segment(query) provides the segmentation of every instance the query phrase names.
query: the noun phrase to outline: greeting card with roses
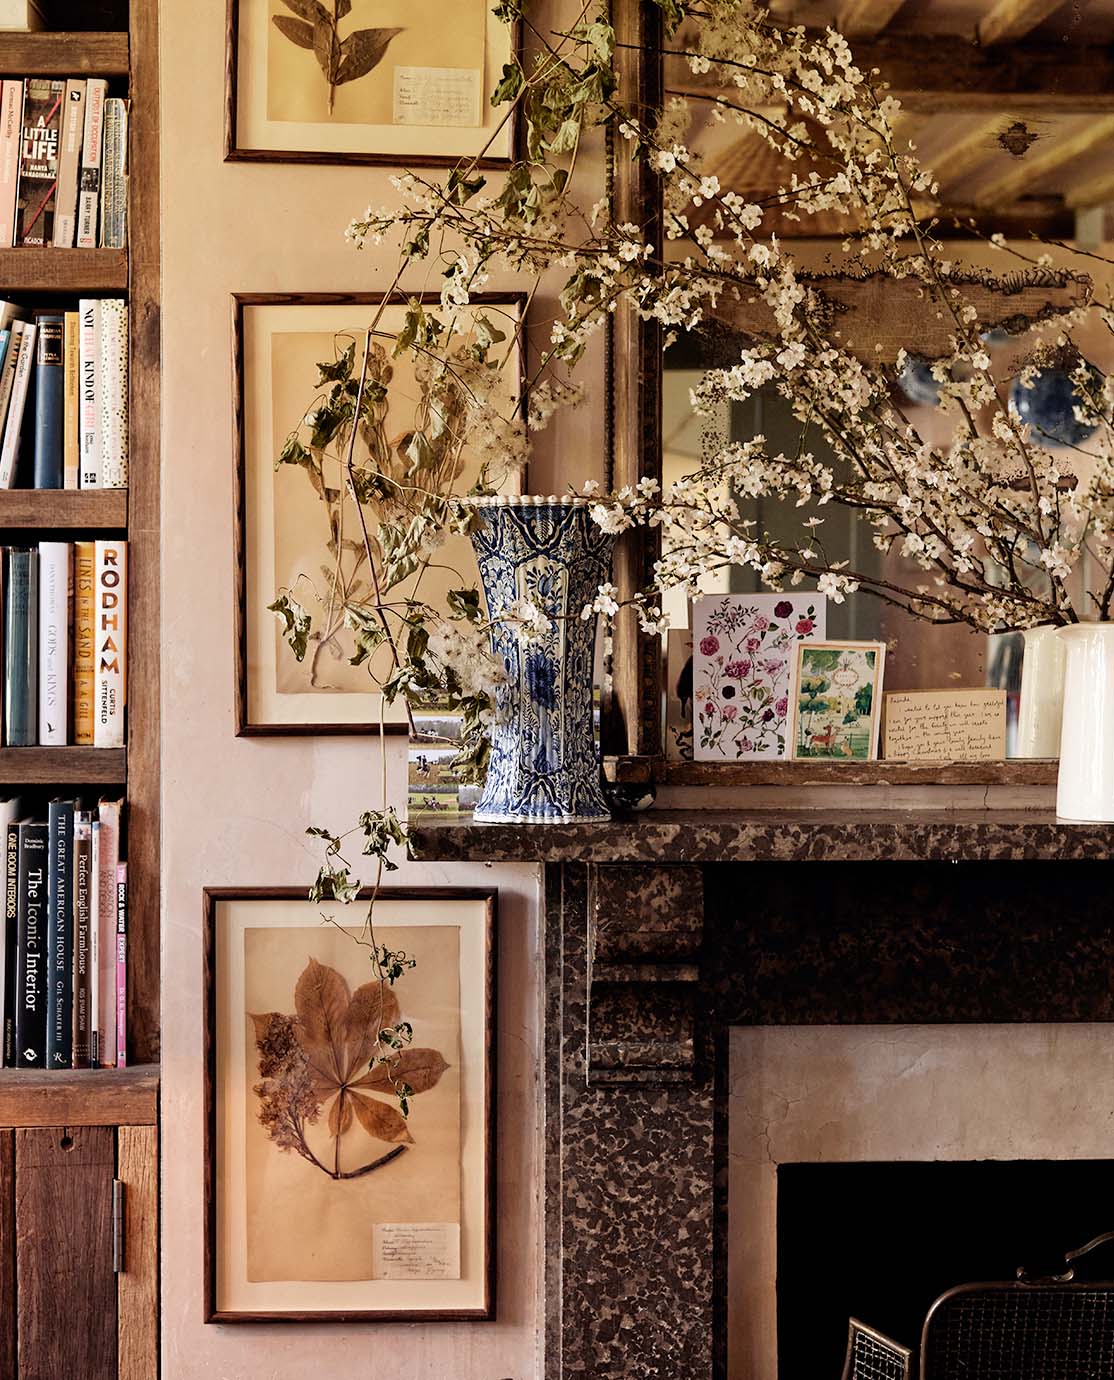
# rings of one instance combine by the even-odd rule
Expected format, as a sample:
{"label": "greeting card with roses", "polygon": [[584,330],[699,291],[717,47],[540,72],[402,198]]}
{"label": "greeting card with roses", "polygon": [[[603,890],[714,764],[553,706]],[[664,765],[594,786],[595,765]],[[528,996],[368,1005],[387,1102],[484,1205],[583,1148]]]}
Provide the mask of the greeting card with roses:
{"label": "greeting card with roses", "polygon": [[796,594],[715,595],[693,602],[694,669],[693,684],[694,757],[699,761],[733,761],[785,757],[787,753],[786,739],[793,650],[798,641],[824,640],[826,632],[826,599],[822,594]]}

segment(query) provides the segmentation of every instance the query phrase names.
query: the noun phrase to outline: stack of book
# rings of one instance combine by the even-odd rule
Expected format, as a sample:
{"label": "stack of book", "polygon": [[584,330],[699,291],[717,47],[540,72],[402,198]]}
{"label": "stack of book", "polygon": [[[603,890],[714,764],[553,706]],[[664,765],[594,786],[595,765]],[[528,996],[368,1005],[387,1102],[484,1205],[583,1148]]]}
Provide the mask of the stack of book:
{"label": "stack of book", "polygon": [[3,744],[8,747],[80,745],[115,748],[124,746],[127,679],[127,542],[122,539],[74,542],[42,541],[34,548],[7,548],[3,550],[2,583]]}
{"label": "stack of book", "polygon": [[106,79],[29,77],[3,80],[0,90],[0,247],[31,245],[70,248],[123,248],[126,243],[128,105],[124,99],[108,97]]}
{"label": "stack of book", "polygon": [[45,813],[24,815],[20,800],[0,801],[0,821],[5,848],[5,929],[0,954],[0,976],[4,993],[3,1064],[7,1067],[55,1069],[123,1066],[126,1062],[126,980],[127,876],[122,854],[122,801],[103,799],[90,809],[79,799],[51,799]]}
{"label": "stack of book", "polygon": [[0,488],[126,488],[127,480],[128,425],[127,304],[123,299],[81,299],[77,311],[29,310],[15,303],[0,300]]}

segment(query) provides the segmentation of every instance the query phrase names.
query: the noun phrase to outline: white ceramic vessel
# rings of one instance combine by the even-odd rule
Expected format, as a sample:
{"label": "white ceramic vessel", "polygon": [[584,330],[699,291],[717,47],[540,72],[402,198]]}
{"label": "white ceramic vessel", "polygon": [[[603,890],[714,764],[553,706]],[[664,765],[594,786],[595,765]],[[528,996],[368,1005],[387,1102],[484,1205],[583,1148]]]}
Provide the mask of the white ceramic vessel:
{"label": "white ceramic vessel", "polygon": [[1024,650],[1016,747],[1014,755],[1021,758],[1054,758],[1059,756],[1064,699],[1064,679],[1067,647],[1056,626],[1047,624],[1024,631]]}
{"label": "white ceramic vessel", "polygon": [[1114,623],[1079,623],[1058,630],[1067,651],[1057,801],[1057,816],[1068,820],[1114,822]]}

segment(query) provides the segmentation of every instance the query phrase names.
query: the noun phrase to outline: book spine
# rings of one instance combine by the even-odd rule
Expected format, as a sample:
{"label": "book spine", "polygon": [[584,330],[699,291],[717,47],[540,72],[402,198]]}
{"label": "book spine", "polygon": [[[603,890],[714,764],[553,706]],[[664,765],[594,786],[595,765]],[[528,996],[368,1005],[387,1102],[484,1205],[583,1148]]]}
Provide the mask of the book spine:
{"label": "book spine", "polygon": [[103,151],[104,115],[107,81],[100,78],[90,78],[87,83],[81,165],[78,196],[76,245],[83,248],[95,248],[98,244],[101,172]]}
{"label": "book spine", "polygon": [[119,862],[120,806],[119,801],[101,801],[98,809],[96,883],[98,890],[98,961],[97,980],[99,985],[98,1006],[99,1017],[96,1032],[99,1062],[102,1067],[114,1067],[116,1051],[116,940],[117,918],[116,875]]}
{"label": "book spine", "polygon": [[19,826],[19,860],[17,966],[15,1029],[16,1061],[19,1068],[46,1068],[46,1014],[48,990],[47,945],[47,887],[49,830],[47,823],[23,821]]}
{"label": "book spine", "polygon": [[64,542],[40,542],[39,547],[38,725],[39,746],[65,746],[68,740],[69,666],[69,617],[72,592],[72,546]]}
{"label": "book spine", "polygon": [[26,323],[20,320],[14,320],[10,326],[11,334],[3,367],[0,371],[0,445],[2,445],[2,435],[9,409],[11,396]]}
{"label": "book spine", "polygon": [[91,1067],[92,1051],[91,1028],[90,940],[92,881],[91,821],[88,813],[75,814],[74,835],[74,985],[73,1008],[73,1059],[75,1068]]}
{"label": "book spine", "polygon": [[63,488],[70,490],[79,488],[80,462],[80,317],[78,312],[65,312],[64,319],[63,365]]}
{"label": "book spine", "polygon": [[37,640],[38,625],[37,604],[37,552],[14,548],[8,552],[5,583],[7,593],[4,648],[4,703],[5,741],[8,746],[34,746],[37,741]]}
{"label": "book spine", "polygon": [[74,633],[73,677],[74,739],[77,745],[90,746],[94,745],[94,710],[96,667],[95,649],[96,595],[96,560],[95,543],[90,541],[75,542],[74,561],[74,578],[75,590],[73,623]]}
{"label": "book spine", "polygon": [[22,137],[20,156],[16,245],[48,245],[52,244],[58,170],[61,113],[66,83],[57,79],[29,77],[25,80]]}
{"label": "book spine", "polygon": [[7,824],[5,839],[5,930],[4,934],[5,964],[3,1027],[3,1062],[5,1067],[15,1067],[15,1017],[18,933],[19,822],[14,820]]}
{"label": "book spine", "polygon": [[125,861],[117,865],[116,888],[116,1010],[117,1014],[116,1037],[116,1065],[124,1068],[127,1064],[127,865]]}
{"label": "book spine", "polygon": [[69,79],[66,84],[62,116],[61,148],[59,158],[53,242],[54,247],[71,248],[75,245],[78,183],[84,128],[84,111],[86,84],[84,79]]}
{"label": "book spine", "polygon": [[0,92],[0,248],[15,246],[15,236],[18,177],[20,157],[24,89],[22,80],[4,80]]}
{"label": "book spine", "polygon": [[10,488],[14,486],[17,463],[19,456],[22,426],[29,384],[35,357],[36,325],[28,322],[22,333],[7,416],[4,429],[3,443],[0,449],[0,488]]}
{"label": "book spine", "polygon": [[127,542],[120,540],[97,540],[96,545],[95,675],[94,698],[94,747],[124,747],[127,682],[126,654],[127,648]]}
{"label": "book spine", "polygon": [[80,329],[79,341],[80,399],[80,488],[100,487],[99,383],[100,303],[97,299],[82,299],[79,303]]}
{"label": "book spine", "polygon": [[100,844],[100,825],[98,820],[92,819],[90,827],[89,921],[88,962],[90,1047],[90,1060],[92,1067],[100,1067],[100,1040],[101,1028],[100,995],[101,932],[99,878]]}
{"label": "book spine", "polygon": [[106,248],[123,248],[125,240],[126,176],[128,111],[126,102],[119,98],[108,98],[105,105],[105,127],[102,175],[101,245]]}
{"label": "book spine", "polygon": [[73,1011],[73,849],[74,807],[73,801],[51,801],[49,807],[49,866],[48,910],[49,916],[48,951],[49,990],[46,1053],[48,1068],[68,1068],[72,1066]]}
{"label": "book spine", "polygon": [[60,489],[64,486],[63,431],[64,364],[64,313],[44,312],[36,315],[37,338],[36,351],[34,454],[33,484],[36,489]]}
{"label": "book spine", "polygon": [[128,378],[127,303],[121,299],[105,299],[100,304],[100,346],[99,361],[100,405],[99,428],[101,443],[100,486],[108,488],[123,488],[127,487],[128,449]]}

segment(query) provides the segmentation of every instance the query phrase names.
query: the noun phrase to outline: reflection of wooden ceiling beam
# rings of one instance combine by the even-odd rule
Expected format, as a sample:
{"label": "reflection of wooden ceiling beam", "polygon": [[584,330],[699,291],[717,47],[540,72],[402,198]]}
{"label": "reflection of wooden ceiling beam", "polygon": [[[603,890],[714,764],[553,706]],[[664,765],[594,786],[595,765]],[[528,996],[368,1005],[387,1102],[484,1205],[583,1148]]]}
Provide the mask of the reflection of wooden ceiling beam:
{"label": "reflection of wooden ceiling beam", "polygon": [[979,42],[985,46],[1006,42],[1012,42],[1025,36],[1062,5],[1063,0],[998,0],[978,23],[977,34]]}
{"label": "reflection of wooden ceiling beam", "polygon": [[1114,202],[1114,171],[1107,171],[1088,178],[1068,188],[1064,195],[1065,204],[1072,208],[1085,208],[1108,205]]}
{"label": "reflection of wooden ceiling beam", "polygon": [[[865,72],[876,66],[906,109],[924,113],[995,111],[1012,116],[1114,112],[1114,50],[1100,45],[1020,43],[987,50],[962,37],[943,35],[884,35],[854,44],[856,64]],[[709,93],[722,80],[713,73],[695,77],[682,60],[667,63],[666,78],[670,90]]]}
{"label": "reflection of wooden ceiling beam", "polygon": [[850,39],[873,36],[884,29],[902,5],[903,0],[845,0],[838,12],[836,27],[845,36]]}
{"label": "reflection of wooden ceiling beam", "polygon": [[1028,154],[1019,159],[1009,170],[973,191],[972,198],[979,205],[991,207],[1015,201],[1042,178],[1085,156],[1114,139],[1114,115],[1091,121],[1081,129],[1046,140],[1041,151]]}
{"label": "reflection of wooden ceiling beam", "polygon": [[931,167],[941,187],[953,187],[995,152],[1001,154],[1002,148],[996,141],[1006,122],[1001,115],[993,115],[981,121],[967,133],[943,150],[924,156],[924,164]]}

